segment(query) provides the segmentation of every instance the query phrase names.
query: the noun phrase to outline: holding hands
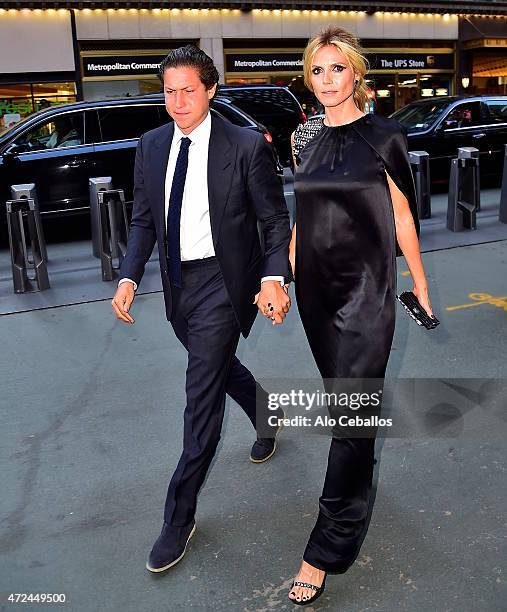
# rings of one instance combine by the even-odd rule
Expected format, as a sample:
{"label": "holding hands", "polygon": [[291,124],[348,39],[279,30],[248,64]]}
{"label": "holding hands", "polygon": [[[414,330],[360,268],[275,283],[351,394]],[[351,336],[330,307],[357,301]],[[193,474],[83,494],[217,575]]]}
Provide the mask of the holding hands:
{"label": "holding hands", "polygon": [[257,305],[262,315],[271,320],[273,325],[279,324],[283,323],[286,315],[289,311],[291,304],[287,286],[282,286],[279,281],[273,280],[266,280],[261,283],[261,291],[256,295],[253,303]]}

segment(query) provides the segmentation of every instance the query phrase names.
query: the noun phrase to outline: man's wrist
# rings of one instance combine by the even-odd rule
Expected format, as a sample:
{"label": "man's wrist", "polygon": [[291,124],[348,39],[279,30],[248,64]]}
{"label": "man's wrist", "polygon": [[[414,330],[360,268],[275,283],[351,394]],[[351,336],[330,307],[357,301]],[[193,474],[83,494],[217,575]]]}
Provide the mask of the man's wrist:
{"label": "man's wrist", "polygon": [[266,276],[261,278],[261,284],[266,281],[278,281],[282,287],[285,285],[285,279],[283,276],[279,276],[275,275],[277,276]]}
{"label": "man's wrist", "polygon": [[129,282],[133,284],[134,291],[136,291],[138,286],[132,279],[126,277],[121,279],[120,279],[118,283],[118,288],[122,283],[126,282]]}

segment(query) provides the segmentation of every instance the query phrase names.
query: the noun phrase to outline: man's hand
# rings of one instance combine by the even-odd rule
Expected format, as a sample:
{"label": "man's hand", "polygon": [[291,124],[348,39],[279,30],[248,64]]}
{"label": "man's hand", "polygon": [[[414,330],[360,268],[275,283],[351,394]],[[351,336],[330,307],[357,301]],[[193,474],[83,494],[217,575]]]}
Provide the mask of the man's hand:
{"label": "man's hand", "polygon": [[134,286],[131,282],[127,281],[121,284],[117,289],[111,304],[117,318],[125,322],[133,324],[135,321],[128,312],[131,305],[134,299],[135,292],[134,291]]}
{"label": "man's hand", "polygon": [[281,285],[279,281],[273,280],[267,280],[261,283],[261,291],[255,297],[254,304],[257,304],[260,311],[265,317],[271,319],[274,325],[283,323],[286,315],[289,311],[291,304],[290,298],[286,290]]}

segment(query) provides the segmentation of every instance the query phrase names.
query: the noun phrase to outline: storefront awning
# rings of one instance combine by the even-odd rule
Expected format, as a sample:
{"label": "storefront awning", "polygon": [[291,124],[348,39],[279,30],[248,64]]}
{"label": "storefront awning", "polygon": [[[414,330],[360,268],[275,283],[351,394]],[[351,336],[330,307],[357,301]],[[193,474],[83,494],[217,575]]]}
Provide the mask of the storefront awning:
{"label": "storefront awning", "polygon": [[503,55],[483,56],[478,56],[473,58],[473,77],[507,77],[507,53],[506,51]]}

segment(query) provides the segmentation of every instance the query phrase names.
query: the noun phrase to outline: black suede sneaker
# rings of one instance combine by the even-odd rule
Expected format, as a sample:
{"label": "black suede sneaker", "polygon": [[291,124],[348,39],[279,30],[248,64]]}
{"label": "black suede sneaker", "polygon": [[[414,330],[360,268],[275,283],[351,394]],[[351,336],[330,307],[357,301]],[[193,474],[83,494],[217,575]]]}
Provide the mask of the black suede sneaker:
{"label": "black suede sneaker", "polygon": [[182,526],[174,526],[164,522],[162,530],[160,535],[154,544],[145,567],[152,572],[162,572],[174,566],[182,559],[185,554],[188,543],[194,534],[196,529],[195,522],[193,519],[188,525]]}
{"label": "black suede sneaker", "polygon": [[[253,444],[250,455],[250,460],[254,463],[261,463],[266,461],[272,457],[276,451],[277,446],[276,441],[276,437],[284,426],[281,422],[275,433],[275,437],[269,438],[262,438],[258,437],[255,443]],[[285,413],[280,408],[280,414],[277,413],[278,418],[285,419]]]}

